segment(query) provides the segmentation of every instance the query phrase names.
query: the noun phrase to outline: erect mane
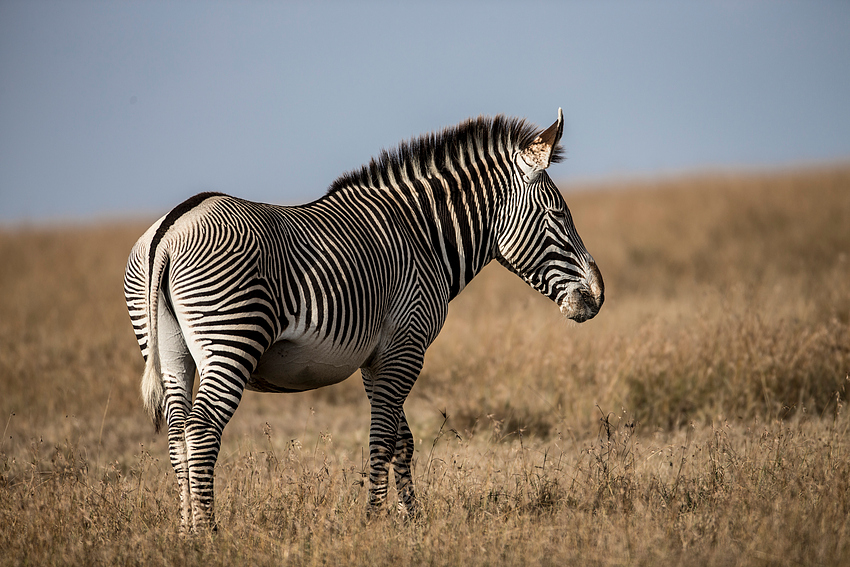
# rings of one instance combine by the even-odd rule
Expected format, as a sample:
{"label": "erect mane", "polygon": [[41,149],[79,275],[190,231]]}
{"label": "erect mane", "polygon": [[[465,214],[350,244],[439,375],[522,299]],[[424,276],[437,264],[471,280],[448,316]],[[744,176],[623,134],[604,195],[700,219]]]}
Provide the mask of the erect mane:
{"label": "erect mane", "polygon": [[[347,187],[357,187],[387,185],[390,178],[407,180],[427,176],[431,170],[431,163],[440,170],[449,162],[459,159],[461,155],[479,151],[486,153],[498,151],[502,148],[507,150],[522,149],[534,140],[543,130],[525,120],[498,115],[493,118],[483,116],[465,121],[455,126],[446,128],[439,132],[426,134],[401,143],[395,150],[382,150],[378,157],[370,160],[369,164],[342,175],[332,183],[327,193],[331,194]],[[553,151],[551,162],[560,162],[563,157],[563,148],[558,144]]]}

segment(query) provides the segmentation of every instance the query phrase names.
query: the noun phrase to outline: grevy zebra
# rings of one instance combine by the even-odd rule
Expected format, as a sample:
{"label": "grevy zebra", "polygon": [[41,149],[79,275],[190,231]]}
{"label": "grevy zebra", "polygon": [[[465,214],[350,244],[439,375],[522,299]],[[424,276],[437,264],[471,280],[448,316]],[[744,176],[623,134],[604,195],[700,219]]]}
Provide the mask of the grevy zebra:
{"label": "grevy zebra", "polygon": [[[449,303],[486,264],[495,258],[557,304],[564,315],[580,323],[595,316],[604,301],[603,278],[576,231],[566,203],[544,169],[560,159],[563,118],[560,108],[557,122],[541,133],[526,121],[501,117],[475,119],[403,144],[364,167],[337,179],[323,198],[303,206],[285,207],[250,202],[220,194],[204,193],[188,199],[150,227],[133,248],[126,269],[124,288],[129,312],[146,365],[142,381],[143,402],[157,429],[166,421],[171,461],[179,483],[183,530],[213,528],[213,473],[222,431],[234,413],[245,389],[272,392],[304,391],[340,382],[360,368],[371,409],[369,445],[370,512],[386,500],[389,465],[393,465],[399,499],[410,515],[417,510],[410,469],[414,444],[402,406],[422,367],[425,352],[443,326]],[[196,367],[201,381],[193,403],[192,394]]]}

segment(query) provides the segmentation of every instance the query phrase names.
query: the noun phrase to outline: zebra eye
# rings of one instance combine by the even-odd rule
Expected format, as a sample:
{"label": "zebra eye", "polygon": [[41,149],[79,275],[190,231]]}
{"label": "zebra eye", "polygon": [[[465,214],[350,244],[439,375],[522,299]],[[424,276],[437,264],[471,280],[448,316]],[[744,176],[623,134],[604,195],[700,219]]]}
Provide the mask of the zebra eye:
{"label": "zebra eye", "polygon": [[566,212],[562,209],[558,209],[552,208],[554,209],[550,209],[550,213],[556,218],[560,220],[562,220],[566,218]]}

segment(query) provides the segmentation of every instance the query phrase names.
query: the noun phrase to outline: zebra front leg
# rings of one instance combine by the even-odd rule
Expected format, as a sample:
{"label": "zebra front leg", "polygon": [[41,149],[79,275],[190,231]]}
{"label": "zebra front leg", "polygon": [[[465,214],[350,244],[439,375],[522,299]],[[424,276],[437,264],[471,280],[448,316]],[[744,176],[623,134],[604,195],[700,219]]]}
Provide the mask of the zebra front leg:
{"label": "zebra front leg", "polygon": [[390,464],[394,457],[399,420],[401,413],[401,407],[394,404],[378,404],[372,403],[372,407],[369,446],[369,504],[367,514],[371,515],[385,503],[388,490],[388,477]]}
{"label": "zebra front leg", "polygon": [[413,451],[413,438],[403,412],[403,404],[417,376],[424,357],[424,351],[401,350],[392,353],[391,363],[375,364],[369,369],[362,369],[363,380],[371,407],[371,419],[369,443],[370,487],[368,512],[371,514],[385,503],[387,495],[389,466],[394,461],[398,495],[408,512],[415,511],[415,499],[410,472],[410,467]]}
{"label": "zebra front leg", "polygon": [[214,511],[214,470],[220,448],[222,431],[232,416],[241,398],[245,383],[236,381],[231,377],[207,373],[201,377],[199,390],[186,424],[186,441],[193,526],[196,531],[216,530]]}
{"label": "zebra front leg", "polygon": [[374,390],[377,380],[377,375],[372,369],[363,367],[361,371],[364,386],[371,408],[371,414],[369,444],[369,501],[367,511],[367,516],[371,516],[385,502],[388,488],[388,477],[389,465],[395,453],[395,438],[401,413],[401,406],[397,404],[389,404],[377,402],[374,397]]}
{"label": "zebra front leg", "polygon": [[411,518],[417,518],[418,510],[413,484],[411,466],[414,449],[414,440],[403,410],[402,410],[398,426],[394,456],[392,461],[399,503],[399,510],[406,513]]}

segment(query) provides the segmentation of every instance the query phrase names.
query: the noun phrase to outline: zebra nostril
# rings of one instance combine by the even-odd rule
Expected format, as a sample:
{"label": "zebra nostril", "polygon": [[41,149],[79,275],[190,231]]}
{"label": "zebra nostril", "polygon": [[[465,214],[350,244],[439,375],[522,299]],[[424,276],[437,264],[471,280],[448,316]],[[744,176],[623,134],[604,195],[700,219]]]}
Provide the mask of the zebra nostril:
{"label": "zebra nostril", "polygon": [[588,290],[582,290],[582,298],[586,306],[591,309],[594,313],[598,312],[601,303],[600,299],[595,294]]}

